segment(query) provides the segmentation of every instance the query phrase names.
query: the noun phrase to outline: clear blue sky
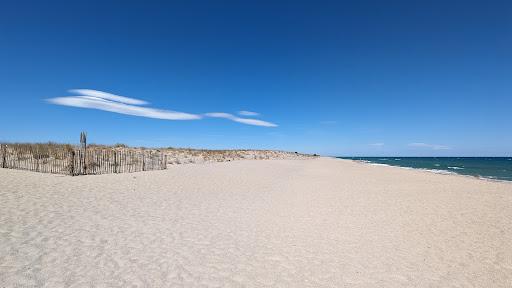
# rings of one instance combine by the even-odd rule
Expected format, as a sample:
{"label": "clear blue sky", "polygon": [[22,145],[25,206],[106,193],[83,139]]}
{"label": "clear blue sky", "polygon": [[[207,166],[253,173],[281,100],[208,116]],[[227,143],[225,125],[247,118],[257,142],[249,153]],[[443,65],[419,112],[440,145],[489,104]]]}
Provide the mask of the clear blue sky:
{"label": "clear blue sky", "polygon": [[[55,141],[76,143],[82,130],[89,132],[89,140],[98,143],[124,143],[140,146],[175,146],[182,147],[279,149],[335,155],[459,155],[463,156],[512,155],[512,1],[474,1],[461,1],[171,1],[16,1],[2,2],[0,13],[0,141]],[[164,120],[53,104],[45,99],[78,95],[69,89],[92,89],[149,102],[141,109],[163,109],[198,115],[199,120]],[[269,127],[231,121],[232,119],[255,119],[278,125]],[[203,115],[212,112],[230,113],[227,119]],[[237,115],[240,110],[259,112],[258,116]]]}

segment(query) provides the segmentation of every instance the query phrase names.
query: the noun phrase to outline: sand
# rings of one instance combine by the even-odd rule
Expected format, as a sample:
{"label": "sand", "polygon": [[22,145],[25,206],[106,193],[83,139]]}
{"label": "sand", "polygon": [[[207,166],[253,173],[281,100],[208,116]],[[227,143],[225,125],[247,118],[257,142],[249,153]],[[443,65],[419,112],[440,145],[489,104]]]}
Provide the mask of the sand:
{"label": "sand", "polygon": [[308,160],[266,160],[170,166],[168,170],[126,174],[73,177],[0,169],[0,287],[219,287],[512,287],[512,184],[389,167],[374,166],[345,160],[319,158]]}
{"label": "sand", "polygon": [[161,151],[167,155],[167,164],[174,165],[197,163],[226,162],[240,160],[301,160],[315,158],[317,156],[295,152],[291,152],[270,150],[214,150],[198,149],[176,148],[164,148],[157,151]]}

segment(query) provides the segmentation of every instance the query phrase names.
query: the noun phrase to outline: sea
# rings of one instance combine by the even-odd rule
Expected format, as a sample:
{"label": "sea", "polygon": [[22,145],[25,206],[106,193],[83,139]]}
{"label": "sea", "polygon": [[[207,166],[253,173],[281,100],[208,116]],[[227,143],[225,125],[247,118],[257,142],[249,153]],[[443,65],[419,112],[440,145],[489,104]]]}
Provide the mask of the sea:
{"label": "sea", "polygon": [[347,159],[364,162],[372,164],[395,166],[418,169],[429,170],[433,172],[447,174],[456,174],[472,176],[483,178],[508,181],[512,181],[512,157],[338,157],[336,158]]}

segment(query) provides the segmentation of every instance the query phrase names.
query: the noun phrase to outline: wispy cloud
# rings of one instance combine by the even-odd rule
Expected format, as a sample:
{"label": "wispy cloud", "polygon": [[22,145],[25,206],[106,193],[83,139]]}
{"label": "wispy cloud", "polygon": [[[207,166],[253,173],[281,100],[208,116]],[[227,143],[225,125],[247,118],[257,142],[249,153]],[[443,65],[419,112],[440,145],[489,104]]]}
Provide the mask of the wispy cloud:
{"label": "wispy cloud", "polygon": [[[73,89],[68,92],[78,94],[77,96],[72,96],[51,98],[46,100],[51,104],[99,110],[128,115],[151,118],[169,120],[195,120],[202,119],[203,116],[228,119],[240,123],[250,125],[268,127],[277,127],[276,124],[257,119],[241,118],[228,113],[206,113],[202,115],[147,107],[142,105],[150,104],[143,100],[121,96],[101,91],[86,89]],[[260,114],[255,112],[245,111],[238,112],[254,113],[246,116],[256,116]]]}
{"label": "wispy cloud", "polygon": [[386,144],[382,143],[372,143],[368,145],[371,145],[369,146],[378,147],[382,147]]}
{"label": "wispy cloud", "polygon": [[431,144],[418,142],[413,142],[415,143],[409,143],[408,145],[409,147],[418,148],[422,148],[436,150],[447,150],[452,149],[448,146],[435,144]]}
{"label": "wispy cloud", "polygon": [[116,95],[109,93],[101,91],[88,89],[72,89],[68,91],[71,93],[75,93],[81,95],[89,96],[102,99],[116,101],[114,102],[119,102],[127,104],[138,105],[144,105],[149,104],[149,103],[143,100],[142,100]]}
{"label": "wispy cloud", "polygon": [[47,99],[48,102],[53,104],[67,106],[100,110],[122,114],[158,119],[173,120],[194,120],[203,118],[199,115],[174,111],[157,109],[140,106],[139,105],[147,104],[147,102],[142,100],[120,96],[100,91],[85,89],[75,89],[68,92],[82,94],[79,96],[59,97]]}
{"label": "wispy cloud", "polygon": [[259,116],[260,114],[260,113],[249,111],[241,110],[243,111],[238,111],[238,114],[244,116],[248,116],[252,117],[255,116]]}
{"label": "wispy cloud", "polygon": [[218,112],[213,112],[211,113],[205,113],[204,116],[215,118],[222,118],[226,119],[245,124],[258,126],[269,127],[275,127],[279,126],[273,123],[257,119],[241,118],[228,113]]}

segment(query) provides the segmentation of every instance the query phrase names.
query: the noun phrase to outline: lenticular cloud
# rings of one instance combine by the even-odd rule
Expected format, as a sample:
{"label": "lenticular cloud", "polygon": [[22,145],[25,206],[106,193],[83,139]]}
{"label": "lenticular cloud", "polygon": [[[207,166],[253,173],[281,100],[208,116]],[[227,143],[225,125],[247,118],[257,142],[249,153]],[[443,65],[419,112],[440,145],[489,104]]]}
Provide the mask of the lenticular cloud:
{"label": "lenticular cloud", "polygon": [[162,110],[141,106],[149,103],[142,100],[120,96],[100,91],[85,89],[75,89],[68,92],[80,94],[79,96],[60,97],[48,99],[47,101],[53,104],[60,105],[84,108],[94,109],[123,114],[157,119],[174,120],[190,120],[201,119],[201,116],[193,114],[167,110]]}
{"label": "lenticular cloud", "polygon": [[[128,115],[151,118],[169,120],[193,120],[202,119],[203,116],[217,118],[222,118],[244,124],[257,126],[270,127],[277,127],[276,124],[257,119],[241,118],[228,113],[206,113],[202,115],[181,112],[169,110],[158,109],[147,107],[149,103],[143,100],[121,96],[101,91],[86,89],[74,89],[69,91],[70,93],[79,94],[75,96],[59,97],[47,99],[48,102],[52,104],[75,107],[99,110]],[[252,112],[254,117],[259,114]],[[242,115],[245,113],[239,113]]]}
{"label": "lenticular cloud", "polygon": [[71,93],[74,93],[87,96],[110,100],[127,104],[138,105],[143,105],[150,104],[147,102],[142,100],[120,96],[105,92],[101,91],[94,90],[88,89],[73,89],[68,91]]}
{"label": "lenticular cloud", "polygon": [[204,116],[215,118],[222,118],[249,125],[261,126],[266,127],[277,127],[277,125],[273,123],[267,122],[262,120],[245,118],[241,118],[228,113],[219,112],[215,112],[213,113],[205,113]]}
{"label": "lenticular cloud", "polygon": [[247,111],[243,110],[242,111],[238,111],[238,113],[239,115],[252,117],[255,116],[259,116],[260,114],[256,112],[251,111]]}

